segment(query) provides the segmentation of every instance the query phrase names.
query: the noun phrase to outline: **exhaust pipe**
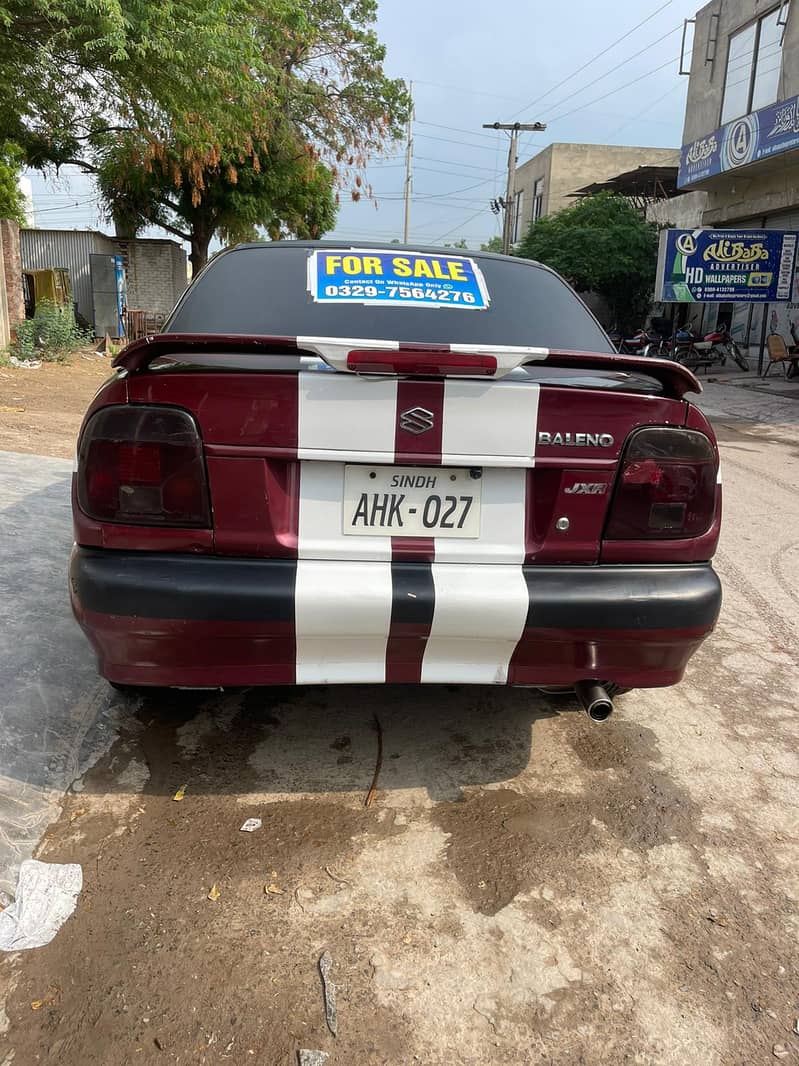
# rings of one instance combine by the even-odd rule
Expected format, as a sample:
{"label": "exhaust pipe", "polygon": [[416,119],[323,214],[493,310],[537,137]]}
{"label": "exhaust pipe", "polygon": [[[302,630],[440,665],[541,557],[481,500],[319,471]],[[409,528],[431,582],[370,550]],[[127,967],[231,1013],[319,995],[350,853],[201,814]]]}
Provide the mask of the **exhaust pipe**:
{"label": "exhaust pipe", "polygon": [[583,709],[591,720],[595,722],[605,722],[613,712],[613,702],[606,690],[598,681],[580,681],[575,686],[575,691]]}

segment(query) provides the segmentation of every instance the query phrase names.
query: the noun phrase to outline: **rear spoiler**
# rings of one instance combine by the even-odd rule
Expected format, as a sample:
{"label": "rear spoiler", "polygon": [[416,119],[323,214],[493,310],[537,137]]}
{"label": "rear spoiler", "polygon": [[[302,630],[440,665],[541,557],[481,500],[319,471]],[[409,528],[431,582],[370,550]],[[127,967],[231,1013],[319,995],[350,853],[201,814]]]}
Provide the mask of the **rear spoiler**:
{"label": "rear spoiler", "polygon": [[642,374],[659,381],[669,395],[679,399],[689,392],[701,393],[702,387],[696,376],[684,366],[674,361],[625,355],[515,346],[456,344],[425,344],[374,339],[162,333],[131,342],[115,359],[112,365],[133,373],[142,372],[158,357],[198,354],[279,354],[316,355],[335,370],[354,373],[424,376],[472,376],[500,379],[519,367],[535,363],[549,367]]}

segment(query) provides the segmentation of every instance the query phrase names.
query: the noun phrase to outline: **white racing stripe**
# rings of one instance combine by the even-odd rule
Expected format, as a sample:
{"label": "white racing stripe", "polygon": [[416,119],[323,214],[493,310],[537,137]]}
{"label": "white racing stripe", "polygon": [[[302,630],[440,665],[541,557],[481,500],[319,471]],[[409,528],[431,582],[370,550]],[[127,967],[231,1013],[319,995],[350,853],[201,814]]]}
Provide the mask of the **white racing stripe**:
{"label": "white racing stripe", "polygon": [[435,595],[434,617],[422,664],[421,681],[427,683],[507,684],[510,659],[522,634],[528,611],[528,591],[520,565],[490,565],[465,567],[461,564],[435,562],[432,566]]}
{"label": "white racing stripe", "polygon": [[532,467],[534,462],[540,387],[535,383],[446,380],[444,391],[442,453],[442,465],[474,465]]}
{"label": "white racing stripe", "polygon": [[357,558],[374,561],[391,561],[391,536],[349,536],[343,534],[344,464],[336,462],[319,462],[306,460],[300,463],[300,494],[298,540],[298,558],[305,559],[348,560],[357,551]]}
{"label": "white racing stripe", "polygon": [[522,564],[525,557],[526,490],[527,468],[512,469],[484,467],[481,481],[481,525],[479,539],[435,538],[435,562],[467,563],[478,561],[488,563]]}
{"label": "white racing stripe", "polygon": [[296,650],[296,683],[301,684],[354,683],[381,683],[385,681],[387,640],[390,626],[392,602],[391,562],[337,562],[299,559],[297,566],[295,601]]}
{"label": "white racing stripe", "polygon": [[396,420],[397,379],[361,377],[349,374],[302,372],[298,375],[298,458],[393,463]]}

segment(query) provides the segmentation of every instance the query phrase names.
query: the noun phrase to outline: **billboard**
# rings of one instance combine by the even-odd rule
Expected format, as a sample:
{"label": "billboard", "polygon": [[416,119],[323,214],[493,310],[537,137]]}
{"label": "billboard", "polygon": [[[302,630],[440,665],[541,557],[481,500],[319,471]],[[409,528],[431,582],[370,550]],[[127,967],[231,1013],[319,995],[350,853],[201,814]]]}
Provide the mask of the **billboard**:
{"label": "billboard", "polygon": [[694,302],[775,302],[792,300],[795,281],[798,233],[794,231],[709,229],[679,230],[661,231],[655,299],[665,302],[687,303]]}
{"label": "billboard", "polygon": [[678,188],[685,188],[712,176],[799,148],[799,95],[786,100],[773,104],[734,120],[713,132],[682,147],[677,184]]}

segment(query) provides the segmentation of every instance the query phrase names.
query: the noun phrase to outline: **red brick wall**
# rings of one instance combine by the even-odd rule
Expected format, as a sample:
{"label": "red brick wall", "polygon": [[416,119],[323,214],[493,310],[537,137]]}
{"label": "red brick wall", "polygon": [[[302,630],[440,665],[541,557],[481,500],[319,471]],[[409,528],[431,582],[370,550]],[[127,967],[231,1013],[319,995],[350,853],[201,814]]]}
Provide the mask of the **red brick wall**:
{"label": "red brick wall", "polygon": [[22,271],[19,232],[19,226],[11,220],[3,219],[0,222],[0,236],[2,237],[3,265],[7,297],[9,323],[12,330],[17,323],[24,320],[25,314],[22,284]]}

